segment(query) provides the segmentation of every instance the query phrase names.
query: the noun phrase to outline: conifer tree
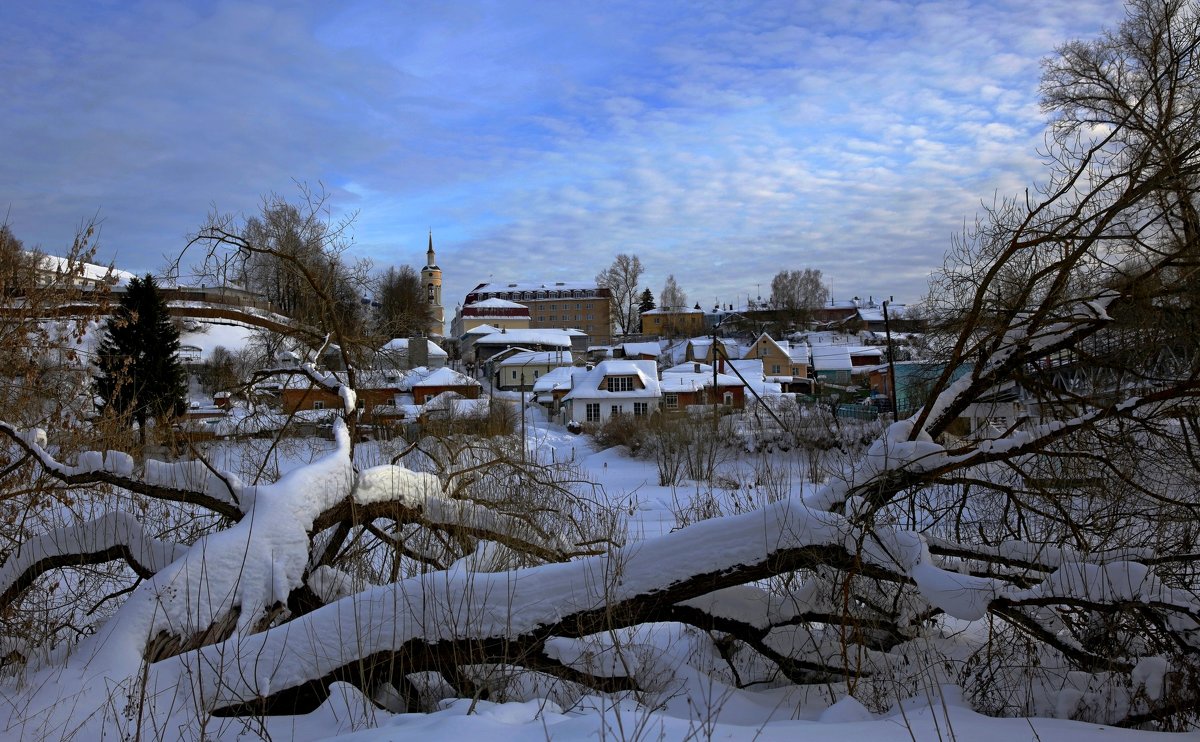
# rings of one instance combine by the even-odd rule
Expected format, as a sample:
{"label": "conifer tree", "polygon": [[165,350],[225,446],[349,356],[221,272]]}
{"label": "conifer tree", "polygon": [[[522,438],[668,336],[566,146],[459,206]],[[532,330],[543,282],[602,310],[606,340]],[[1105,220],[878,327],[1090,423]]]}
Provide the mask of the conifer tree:
{"label": "conifer tree", "polygon": [[129,415],[139,424],[142,444],[146,443],[146,424],[149,419],[160,420],[174,414],[182,414],[185,407],[186,375],[178,356],[180,344],[178,331],[170,320],[166,304],[152,276],[148,274],[143,278],[132,278],[120,302],[106,322],[105,333],[98,352],[95,393],[101,399],[101,411]]}
{"label": "conifer tree", "polygon": [[651,310],[656,307],[654,297],[649,287],[645,288],[640,297],[639,313],[643,313]]}

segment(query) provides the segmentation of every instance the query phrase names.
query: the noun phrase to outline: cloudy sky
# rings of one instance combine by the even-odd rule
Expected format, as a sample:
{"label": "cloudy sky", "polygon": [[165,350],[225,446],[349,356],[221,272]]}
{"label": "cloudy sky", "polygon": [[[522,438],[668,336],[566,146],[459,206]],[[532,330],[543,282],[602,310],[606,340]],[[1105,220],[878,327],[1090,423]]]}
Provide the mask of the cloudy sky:
{"label": "cloudy sky", "polygon": [[103,221],[100,258],[132,271],[155,271],[180,250],[211,209],[252,215],[266,192],[295,196],[294,181],[324,184],[336,213],[357,212],[354,254],[378,265],[423,264],[427,229],[433,232],[451,309],[473,285],[486,280],[589,280],[621,251],[639,255],[656,296],[671,272],[693,302],[738,302],[767,288],[781,268],[822,269],[837,298],[894,295],[897,301],[919,299],[951,240],[985,201],[1016,192],[1039,177],[1043,119],[1036,100],[1040,60],[1066,39],[1091,37],[1121,20],[1122,6],[1111,0],[697,2],[445,1],[302,3],[15,0],[0,17],[0,215],[26,244],[61,254],[82,219],[98,214]]}

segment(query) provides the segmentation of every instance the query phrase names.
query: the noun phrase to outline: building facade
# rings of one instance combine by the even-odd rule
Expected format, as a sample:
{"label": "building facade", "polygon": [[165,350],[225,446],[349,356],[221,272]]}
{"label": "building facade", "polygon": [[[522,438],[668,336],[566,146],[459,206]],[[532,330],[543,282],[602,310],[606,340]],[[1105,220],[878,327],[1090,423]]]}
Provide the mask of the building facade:
{"label": "building facade", "polygon": [[529,309],[529,327],[533,329],[576,329],[599,341],[607,340],[612,334],[611,311],[611,291],[592,282],[557,282],[549,283],[524,282],[520,283],[486,283],[478,285],[465,297],[464,306],[491,299],[501,299],[523,305]]}

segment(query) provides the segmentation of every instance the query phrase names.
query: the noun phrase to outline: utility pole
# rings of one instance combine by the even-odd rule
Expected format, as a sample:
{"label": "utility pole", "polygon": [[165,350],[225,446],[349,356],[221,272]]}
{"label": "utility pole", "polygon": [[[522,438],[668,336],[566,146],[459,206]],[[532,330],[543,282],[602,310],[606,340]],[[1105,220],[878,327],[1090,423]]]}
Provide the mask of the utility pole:
{"label": "utility pole", "polygon": [[898,416],[895,367],[894,362],[894,355],[890,327],[889,315],[888,311],[889,301],[883,301],[882,305],[885,328],[888,358],[888,388],[891,400],[893,422],[898,421]]}

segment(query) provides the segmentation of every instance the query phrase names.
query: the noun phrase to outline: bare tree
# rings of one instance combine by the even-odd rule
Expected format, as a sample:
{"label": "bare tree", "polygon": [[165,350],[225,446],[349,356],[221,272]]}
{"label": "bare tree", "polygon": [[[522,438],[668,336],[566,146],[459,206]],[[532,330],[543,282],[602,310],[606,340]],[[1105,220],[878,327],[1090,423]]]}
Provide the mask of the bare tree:
{"label": "bare tree", "polygon": [[687,295],[679,286],[673,274],[667,277],[662,291],[660,295],[660,306],[664,309],[678,310],[687,308],[688,302]]}
{"label": "bare tree", "polygon": [[274,194],[264,198],[260,215],[246,218],[214,212],[189,241],[187,250],[197,247],[204,249],[204,273],[221,279],[235,276],[238,283],[267,297],[275,308],[296,322],[296,337],[315,348],[330,338],[343,356],[342,366],[349,367],[371,350],[372,338],[368,336],[363,298],[369,289],[369,261],[348,261],[349,231],[355,215],[333,220],[325,192],[300,185],[300,198],[294,203]]}
{"label": "bare tree", "polygon": [[639,302],[638,286],[640,278],[644,271],[641,261],[636,255],[619,254],[611,265],[596,276],[596,282],[599,287],[608,288],[611,292],[612,319],[618,327],[621,334],[629,334],[638,326],[639,318],[638,306]]}
{"label": "bare tree", "polygon": [[419,275],[413,267],[405,265],[398,268],[390,267],[379,277],[375,292],[376,303],[375,330],[379,336],[388,339],[425,333],[433,319]]}
{"label": "bare tree", "polygon": [[796,324],[802,327],[808,323],[812,315],[812,311],[829,301],[829,287],[823,282],[822,273],[819,269],[806,268],[802,270],[781,270],[772,279],[769,306],[780,314],[783,322]]}

